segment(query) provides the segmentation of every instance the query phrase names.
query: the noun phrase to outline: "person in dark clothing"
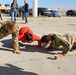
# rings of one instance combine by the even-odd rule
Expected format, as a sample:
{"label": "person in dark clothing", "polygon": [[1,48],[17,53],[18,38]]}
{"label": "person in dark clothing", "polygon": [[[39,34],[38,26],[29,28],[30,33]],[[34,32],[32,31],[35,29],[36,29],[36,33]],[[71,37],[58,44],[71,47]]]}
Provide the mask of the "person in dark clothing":
{"label": "person in dark clothing", "polygon": [[25,23],[28,23],[28,8],[29,6],[27,2],[25,1],[27,0],[24,0],[24,4],[25,2],[24,7],[24,11],[25,19]]}

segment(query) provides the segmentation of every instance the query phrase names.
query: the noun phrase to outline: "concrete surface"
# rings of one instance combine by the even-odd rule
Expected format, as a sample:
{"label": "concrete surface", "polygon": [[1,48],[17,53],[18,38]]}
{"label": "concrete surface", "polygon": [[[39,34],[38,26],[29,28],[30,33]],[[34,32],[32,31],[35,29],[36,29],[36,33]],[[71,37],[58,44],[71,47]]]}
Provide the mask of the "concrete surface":
{"label": "concrete surface", "polygon": [[[37,42],[32,42],[34,43],[28,44],[24,43],[23,46],[21,43],[20,48],[20,49],[22,52],[23,53],[19,55],[15,54],[12,53],[13,49],[11,47],[12,40],[11,39],[11,35],[8,36],[0,40],[0,75],[76,75],[76,50],[75,50],[71,52],[67,52],[69,53],[65,56],[61,57],[56,60],[54,60],[54,55],[59,51],[53,51],[47,50],[42,47],[41,48],[37,48]],[[18,19],[17,17],[17,22],[20,28],[24,26],[27,26],[31,28],[34,32],[35,33],[39,35],[40,36],[45,35],[43,34],[47,34],[51,32],[61,34],[69,33],[73,33],[76,34],[76,17],[48,17],[35,18],[29,17],[29,23],[25,24],[24,25],[24,21],[19,17]],[[1,15],[3,16],[3,20],[6,21],[6,20],[10,20],[10,17],[6,15]]]}

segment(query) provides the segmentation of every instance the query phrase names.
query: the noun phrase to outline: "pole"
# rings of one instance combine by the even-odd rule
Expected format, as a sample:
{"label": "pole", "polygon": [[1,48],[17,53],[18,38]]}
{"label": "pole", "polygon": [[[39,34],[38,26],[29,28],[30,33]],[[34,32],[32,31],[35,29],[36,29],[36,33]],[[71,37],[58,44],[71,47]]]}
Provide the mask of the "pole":
{"label": "pole", "polygon": [[33,0],[33,16],[36,17],[38,16],[38,0]]}

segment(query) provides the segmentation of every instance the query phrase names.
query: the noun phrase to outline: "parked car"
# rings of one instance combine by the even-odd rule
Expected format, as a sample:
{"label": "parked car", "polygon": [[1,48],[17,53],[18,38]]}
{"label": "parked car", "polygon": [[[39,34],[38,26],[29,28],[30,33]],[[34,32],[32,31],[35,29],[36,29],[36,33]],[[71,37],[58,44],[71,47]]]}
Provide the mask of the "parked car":
{"label": "parked car", "polygon": [[59,11],[55,10],[50,10],[51,14],[51,16],[56,17],[61,17],[61,13]]}
{"label": "parked car", "polygon": [[41,15],[45,15],[45,12],[49,10],[47,8],[39,7],[38,10],[38,16]]}
{"label": "parked car", "polygon": [[66,16],[76,16],[76,10],[69,10],[66,12]]}
{"label": "parked car", "polygon": [[[40,7],[38,9],[38,16],[41,15],[42,15],[45,16],[43,15],[49,16],[51,12],[46,8]],[[29,15],[33,15],[33,10],[31,9],[29,9]]]}
{"label": "parked car", "polygon": [[50,17],[52,16],[52,13],[48,10],[47,10],[43,12],[43,15]]}

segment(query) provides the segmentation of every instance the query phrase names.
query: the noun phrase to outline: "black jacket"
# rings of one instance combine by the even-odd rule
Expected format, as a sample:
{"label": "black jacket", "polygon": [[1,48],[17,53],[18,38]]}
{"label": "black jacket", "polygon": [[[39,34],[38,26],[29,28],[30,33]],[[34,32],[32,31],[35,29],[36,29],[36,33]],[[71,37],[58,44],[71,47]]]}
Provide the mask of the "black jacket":
{"label": "black jacket", "polygon": [[11,3],[11,10],[15,8],[18,9],[18,5],[17,2],[15,7],[14,8],[14,3]]}
{"label": "black jacket", "polygon": [[25,12],[28,12],[28,7],[29,7],[28,3],[25,3]]}

